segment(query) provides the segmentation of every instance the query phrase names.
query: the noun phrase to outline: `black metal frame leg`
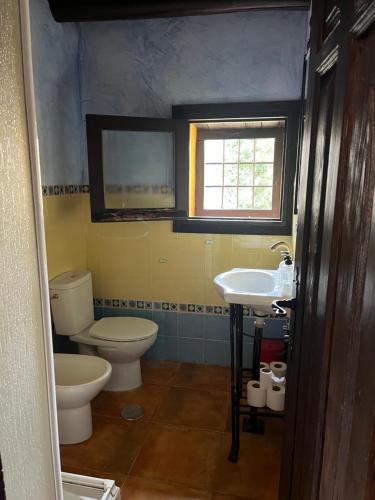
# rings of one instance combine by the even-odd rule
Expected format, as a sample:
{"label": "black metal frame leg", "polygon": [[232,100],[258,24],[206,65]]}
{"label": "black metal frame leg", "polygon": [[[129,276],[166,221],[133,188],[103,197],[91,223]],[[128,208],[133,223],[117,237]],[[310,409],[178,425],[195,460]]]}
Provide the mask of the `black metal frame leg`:
{"label": "black metal frame leg", "polygon": [[242,375],[243,353],[243,305],[230,305],[230,329],[231,351],[231,387],[232,409],[232,443],[229,456],[229,460],[237,463],[240,444],[240,403],[242,391]]}
{"label": "black metal frame leg", "polygon": [[[264,319],[260,318],[255,321],[253,353],[252,380],[259,380],[260,376],[260,361],[261,347],[264,325]],[[244,420],[244,424],[243,429],[246,432],[260,434],[264,434],[264,421],[258,419],[258,408],[254,407],[250,407],[250,412],[248,418]]]}
{"label": "black metal frame leg", "polygon": [[253,352],[253,363],[252,372],[253,380],[259,380],[260,376],[260,362],[261,346],[263,331],[264,326],[259,326],[255,321],[254,341]]}

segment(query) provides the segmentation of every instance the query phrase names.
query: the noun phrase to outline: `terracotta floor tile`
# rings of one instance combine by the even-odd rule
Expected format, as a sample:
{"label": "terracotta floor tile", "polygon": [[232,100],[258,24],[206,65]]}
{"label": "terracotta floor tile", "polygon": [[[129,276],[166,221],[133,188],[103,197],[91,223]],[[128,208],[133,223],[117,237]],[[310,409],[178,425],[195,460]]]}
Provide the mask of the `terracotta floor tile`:
{"label": "terracotta floor tile", "polygon": [[241,433],[241,445],[239,459],[235,464],[228,461],[228,453],[230,449],[231,434],[225,433],[222,439],[220,455],[215,475],[213,490],[220,493],[250,498],[253,500],[276,500],[278,497],[278,488],[280,468],[281,446],[282,436],[272,433],[261,435],[257,435],[245,433]]}
{"label": "terracotta floor tile", "polygon": [[168,483],[170,482],[205,491],[211,491],[212,481],[220,446],[221,434],[216,432],[181,429],[155,425],[151,430],[133,467],[130,472],[131,476],[135,476],[157,480]]}
{"label": "terracotta floor tile", "polygon": [[[269,436],[271,432],[279,436],[283,434],[284,418],[266,418],[262,420],[264,420],[265,424],[265,434]],[[229,403],[227,411],[227,419],[225,429],[226,432],[231,432],[231,406]],[[246,415],[240,415],[240,428],[242,431],[243,421],[246,417],[247,419]],[[246,404],[246,400],[242,400],[242,404]]]}
{"label": "terracotta floor tile", "polygon": [[127,474],[139,452],[150,427],[147,422],[126,422],[120,419],[116,419],[98,416],[94,418],[94,432],[92,437],[87,441],[83,443],[74,445],[61,446],[61,456],[62,468],[67,467],[84,467],[88,469],[102,471],[105,473],[114,473]]}
{"label": "terracotta floor tile", "polygon": [[129,498],[129,500],[211,500],[211,493],[206,492],[181,486],[172,485],[140,478],[129,476],[121,491],[124,498]]}
{"label": "terracotta floor tile", "polygon": [[[226,432],[231,432],[231,428],[232,426],[231,421],[232,417],[231,406],[229,403],[227,410],[227,415],[225,429]],[[245,417],[246,416],[240,415],[240,429],[242,429],[243,421]]]}
{"label": "terracotta floor tile", "polygon": [[65,472],[97,478],[114,480],[117,486],[121,487],[124,483],[127,476],[124,474],[114,473],[110,473],[103,471],[87,469],[83,467],[63,466],[61,471]]}
{"label": "terracotta floor tile", "polygon": [[[226,368],[168,362],[146,361],[144,368],[146,382],[142,388],[128,393],[103,392],[93,401],[94,419],[94,436],[82,444],[61,447],[62,471],[97,477],[114,479],[119,487],[123,482],[123,497],[133,500],[277,500],[277,495],[283,427],[283,419],[266,419],[265,435],[261,436],[242,432],[240,455],[237,465],[227,461],[230,443],[229,391],[229,372]],[[144,406],[146,411],[145,419],[137,422],[125,422],[119,416],[122,407],[129,403],[138,403]]]}
{"label": "terracotta floor tile", "polygon": [[102,391],[92,402],[92,410],[94,414],[121,418],[121,411],[124,406],[131,404],[138,404],[144,407],[145,412],[144,419],[152,419],[156,411],[167,392],[169,388],[155,385],[145,384],[139,388],[131,391],[121,392]]}
{"label": "terracotta floor tile", "polygon": [[232,495],[227,495],[218,493],[214,493],[211,499],[212,500],[251,500],[251,497],[240,497]]}
{"label": "terracotta floor tile", "polygon": [[227,417],[227,411],[229,395],[224,392],[216,392],[174,387],[171,387],[168,392],[157,412],[155,418],[158,422],[195,428],[223,431],[225,428]]}
{"label": "terracotta floor tile", "polygon": [[164,361],[146,360],[142,360],[142,378],[144,383],[170,386],[176,372],[180,366],[180,363],[172,361]]}
{"label": "terracotta floor tile", "polygon": [[230,369],[227,367],[183,363],[177,371],[172,382],[172,386],[177,386],[195,388],[216,391],[230,391]]}

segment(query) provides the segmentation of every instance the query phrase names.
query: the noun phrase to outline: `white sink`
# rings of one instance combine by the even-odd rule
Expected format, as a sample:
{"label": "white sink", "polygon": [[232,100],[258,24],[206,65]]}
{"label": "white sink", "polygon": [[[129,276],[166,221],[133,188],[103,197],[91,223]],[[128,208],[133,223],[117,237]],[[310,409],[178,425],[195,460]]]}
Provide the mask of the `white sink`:
{"label": "white sink", "polygon": [[238,304],[250,306],[256,312],[269,314],[273,312],[271,305],[274,300],[290,298],[292,288],[292,284],[280,287],[278,281],[278,274],[276,270],[267,270],[253,269],[235,268],[231,270],[220,274],[214,278],[214,284],[220,296],[229,304]]}

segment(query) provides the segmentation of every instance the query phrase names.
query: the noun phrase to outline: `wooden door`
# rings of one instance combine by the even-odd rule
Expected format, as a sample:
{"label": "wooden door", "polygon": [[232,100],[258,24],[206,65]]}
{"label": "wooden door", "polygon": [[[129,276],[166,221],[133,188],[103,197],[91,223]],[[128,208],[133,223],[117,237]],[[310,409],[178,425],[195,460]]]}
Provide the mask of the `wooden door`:
{"label": "wooden door", "polygon": [[375,180],[375,2],[356,1],[349,25],[349,43],[347,87],[344,105],[343,129],[340,154],[338,197],[335,216],[340,223],[337,229],[338,248],[339,248],[333,320],[329,330],[331,349],[322,453],[322,458],[319,499],[375,499],[375,365],[374,361],[375,349]]}
{"label": "wooden door", "polygon": [[[375,303],[375,285],[374,281],[375,252],[372,246],[372,227],[375,166],[374,142],[375,97],[374,74],[375,57],[374,32],[375,2],[313,1],[312,10],[305,134],[301,177],[300,208],[296,255],[297,307],[292,334],[292,350],[289,354],[286,429],[280,491],[280,499],[370,499],[374,480],[368,464],[375,460],[375,405],[375,371],[371,366],[369,351],[375,353],[375,324],[371,322],[371,300]],[[349,472],[358,474],[355,482],[345,475]],[[365,377],[372,372],[372,379]]]}

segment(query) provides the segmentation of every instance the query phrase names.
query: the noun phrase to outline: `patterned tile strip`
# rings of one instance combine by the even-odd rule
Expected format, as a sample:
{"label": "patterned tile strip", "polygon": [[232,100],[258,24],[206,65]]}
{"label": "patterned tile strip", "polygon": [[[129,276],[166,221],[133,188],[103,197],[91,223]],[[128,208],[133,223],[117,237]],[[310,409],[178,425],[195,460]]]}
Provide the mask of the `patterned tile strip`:
{"label": "patterned tile strip", "polygon": [[[109,308],[132,309],[166,312],[173,312],[218,315],[229,315],[230,312],[228,307],[220,305],[186,304],[181,304],[170,302],[155,302],[144,300],[118,299],[99,298],[94,298],[94,306],[99,308],[102,307]],[[251,316],[251,310],[246,306],[244,306],[244,316]]]}
{"label": "patterned tile strip", "polygon": [[90,189],[89,190],[89,185],[73,184],[75,185],[42,185],[42,196],[57,196],[69,194],[89,193]]}

